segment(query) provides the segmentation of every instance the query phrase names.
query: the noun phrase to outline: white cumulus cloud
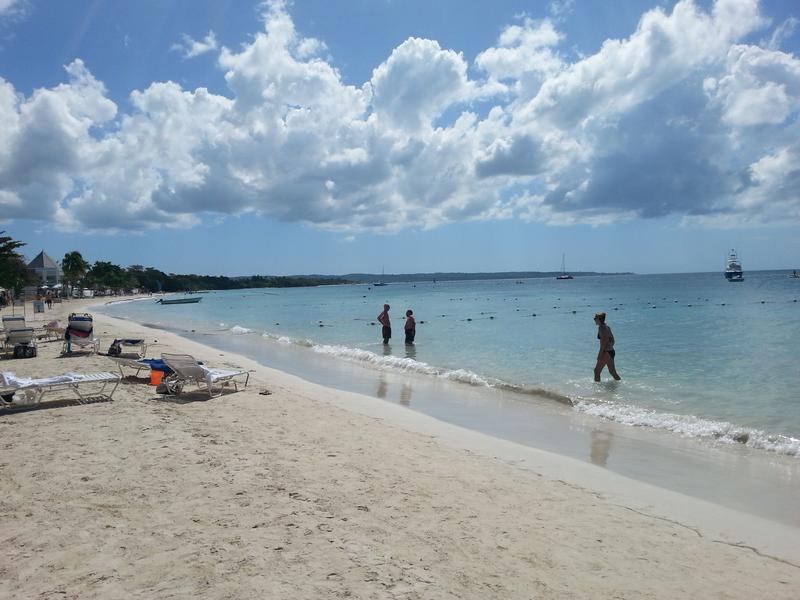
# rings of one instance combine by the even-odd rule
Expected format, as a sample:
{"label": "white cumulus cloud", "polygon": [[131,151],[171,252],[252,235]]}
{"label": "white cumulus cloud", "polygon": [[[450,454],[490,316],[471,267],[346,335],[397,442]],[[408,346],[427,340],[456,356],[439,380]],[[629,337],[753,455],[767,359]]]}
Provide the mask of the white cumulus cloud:
{"label": "white cumulus cloud", "polygon": [[192,58],[210,52],[218,50],[219,46],[214,32],[210,31],[203,40],[195,40],[189,36],[184,34],[181,43],[173,45],[171,49],[179,51],[183,54],[185,58]]}
{"label": "white cumulus cloud", "polygon": [[586,223],[600,225],[617,221],[675,215],[704,226],[800,222],[800,130],[800,58],[773,45],[748,43],[756,34],[771,40],[785,38],[786,24],[773,30],[755,0],[718,0],[707,9],[692,0],[679,0],[669,12],[658,7],[644,14],[627,37],[605,41],[595,54],[569,60],[571,42],[559,28],[560,21],[523,18],[503,29],[494,45],[475,55],[472,65],[457,49],[443,48],[438,41],[411,37],[396,47],[362,84],[345,83],[323,40],[302,36],[283,2],[264,4],[263,29],[235,49],[219,47],[212,32],[200,42],[185,38],[181,48],[187,57],[213,51],[228,88],[224,95],[161,81],[130,93],[130,108],[123,113],[80,59],[67,65],[64,83],[24,94],[0,78],[0,211],[3,219],[37,219],[71,231],[185,227],[230,215],[253,214],[340,231],[347,237],[363,232],[435,227],[462,220],[523,219],[558,224]]}

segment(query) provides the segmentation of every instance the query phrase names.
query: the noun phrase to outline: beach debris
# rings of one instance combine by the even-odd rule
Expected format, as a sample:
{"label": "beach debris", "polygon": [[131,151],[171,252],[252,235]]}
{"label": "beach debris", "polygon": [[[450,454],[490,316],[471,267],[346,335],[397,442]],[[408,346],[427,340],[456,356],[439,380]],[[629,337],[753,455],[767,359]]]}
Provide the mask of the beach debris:
{"label": "beach debris", "polygon": [[259,395],[262,395],[267,396],[272,394],[272,392],[270,390],[266,389],[261,389],[263,390],[259,391]]}

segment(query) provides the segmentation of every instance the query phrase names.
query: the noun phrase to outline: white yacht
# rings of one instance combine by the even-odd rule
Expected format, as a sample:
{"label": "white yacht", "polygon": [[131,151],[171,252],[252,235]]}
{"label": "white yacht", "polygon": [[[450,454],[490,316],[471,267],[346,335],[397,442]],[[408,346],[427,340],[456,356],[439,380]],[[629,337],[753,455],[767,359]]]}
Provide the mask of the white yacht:
{"label": "white yacht", "polygon": [[724,274],[727,280],[731,282],[740,282],[744,280],[741,263],[736,253],[735,249],[731,249],[730,253],[728,257]]}

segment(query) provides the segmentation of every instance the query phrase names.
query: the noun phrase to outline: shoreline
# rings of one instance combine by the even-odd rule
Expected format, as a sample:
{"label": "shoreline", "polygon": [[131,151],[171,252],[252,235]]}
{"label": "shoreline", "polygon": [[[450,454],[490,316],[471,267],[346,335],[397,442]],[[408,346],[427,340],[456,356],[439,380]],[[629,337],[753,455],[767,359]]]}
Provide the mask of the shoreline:
{"label": "shoreline", "polygon": [[[544,398],[570,405],[574,411],[636,429],[666,432],[678,438],[695,438],[712,450],[716,447],[744,448],[796,458],[800,456],[800,442],[794,420],[775,422],[767,406],[758,406],[753,418],[736,403],[737,389],[727,390],[728,397],[713,394],[703,399],[704,385],[702,381],[684,382],[686,395],[669,396],[669,390],[656,393],[643,368],[621,386],[610,380],[591,387],[573,369],[554,377],[549,365],[535,364],[530,367],[518,364],[510,371],[462,360],[451,361],[439,348],[424,346],[422,358],[400,347],[384,347],[350,339],[344,342],[327,335],[315,336],[313,331],[287,333],[279,324],[232,321],[234,327],[220,323],[226,330],[215,327],[217,321],[228,320],[220,314],[212,323],[193,322],[180,327],[175,323],[162,321],[156,312],[143,315],[142,308],[112,309],[108,312],[129,312],[118,316],[178,333],[184,336],[251,356],[260,354],[268,358],[263,364],[282,363],[280,368],[319,382],[314,376],[322,361],[314,360],[315,369],[303,372],[282,360],[283,353],[299,356],[304,352],[294,352],[294,346],[356,365],[374,371],[408,374],[417,372],[427,377],[462,382],[472,386],[513,392],[535,401]],[[282,348],[265,351],[258,336]],[[723,409],[705,413],[705,402]],[[237,343],[223,338],[235,335],[240,338]],[[575,364],[575,356],[563,364]],[[244,340],[250,340],[250,347],[245,347]],[[719,389],[709,383],[708,390]]]}
{"label": "shoreline", "polygon": [[792,527],[800,527],[800,514],[796,511],[800,463],[795,456],[785,456],[736,444],[724,444],[649,427],[633,427],[529,395],[521,396],[513,390],[475,385],[403,371],[386,370],[309,351],[309,347],[280,343],[256,334],[233,334],[228,331],[201,331],[166,328],[162,325],[137,322],[156,331],[168,331],[183,338],[224,351],[248,357],[261,364],[329,388],[366,395],[376,401],[412,409],[435,419],[495,438],[603,467],[614,474]]}
{"label": "shoreline", "polygon": [[[800,530],[632,480],[590,464],[471,431],[369,396],[325,387],[180,336],[95,312],[95,330],[104,351],[113,337],[146,337],[153,355],[180,349],[219,367],[238,366],[252,371],[249,389],[210,400],[192,393],[184,400],[156,397],[151,387],[126,379],[111,402],[0,414],[4,443],[0,469],[9,486],[0,505],[7,559],[0,568],[12,597],[29,597],[61,589],[80,597],[117,597],[145,593],[161,596],[272,594],[309,597],[347,591],[350,596],[526,598],[537,588],[543,597],[612,597],[615,593],[664,599],[704,593],[727,598],[790,597],[800,584]],[[56,357],[58,344],[43,344],[38,359],[2,361],[2,369],[39,377],[74,370],[113,370],[113,362],[102,356]],[[63,303],[63,313],[89,309],[99,300]]]}

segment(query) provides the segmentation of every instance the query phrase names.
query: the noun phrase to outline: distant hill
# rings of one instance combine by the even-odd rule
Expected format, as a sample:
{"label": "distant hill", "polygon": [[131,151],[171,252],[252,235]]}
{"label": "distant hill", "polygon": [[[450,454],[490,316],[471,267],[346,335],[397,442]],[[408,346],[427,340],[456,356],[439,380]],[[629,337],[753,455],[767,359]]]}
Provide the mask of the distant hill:
{"label": "distant hill", "polygon": [[[554,271],[543,272],[531,271],[519,272],[513,271],[511,272],[485,272],[475,273],[453,272],[390,274],[381,275],[377,274],[355,273],[336,276],[330,276],[314,274],[303,276],[315,279],[323,279],[327,278],[344,280],[357,283],[373,283],[381,280],[386,283],[409,282],[457,281],[508,279],[554,278],[562,272]],[[633,275],[629,272],[615,273],[593,272],[570,272],[575,277],[626,275]]]}

